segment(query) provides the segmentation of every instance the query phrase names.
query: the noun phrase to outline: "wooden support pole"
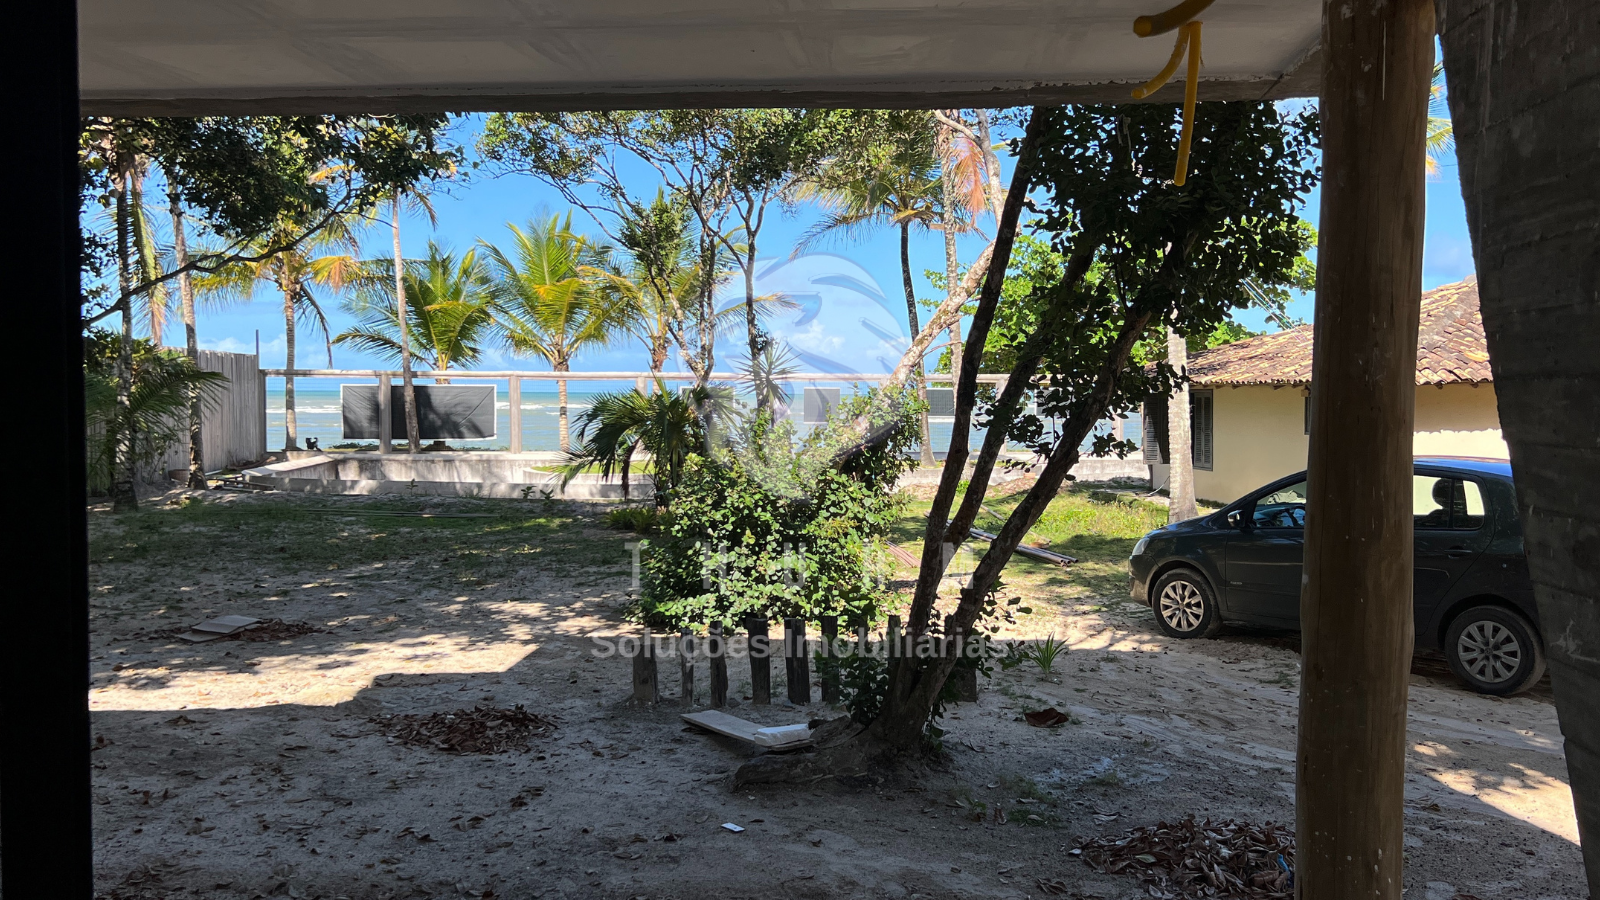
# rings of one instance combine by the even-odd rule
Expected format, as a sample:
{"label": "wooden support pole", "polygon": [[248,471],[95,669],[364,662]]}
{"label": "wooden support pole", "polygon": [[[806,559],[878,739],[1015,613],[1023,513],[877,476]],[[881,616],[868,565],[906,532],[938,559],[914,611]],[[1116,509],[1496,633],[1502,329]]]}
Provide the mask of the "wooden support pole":
{"label": "wooden support pole", "polygon": [[1408,673],[1413,641],[1413,525],[1411,515],[1412,443],[1425,198],[1425,132],[1434,50],[1434,0],[1327,0],[1323,20],[1322,144],[1323,172],[1315,323],[1307,520],[1302,599],[1302,674],[1298,739],[1296,887],[1298,900],[1399,900],[1402,891],[1403,803]]}
{"label": "wooden support pole", "polygon": [[687,627],[683,627],[680,632],[679,646],[680,668],[680,704],[686,708],[692,707],[694,698],[694,639],[692,631]]}
{"label": "wooden support pole", "polygon": [[660,699],[657,662],[653,645],[653,637],[647,630],[641,637],[639,645],[633,658],[633,682],[632,701],[639,703],[657,703]]}
{"label": "wooden support pole", "polygon": [[378,418],[378,453],[389,453],[392,449],[391,445],[393,438],[391,400],[392,389],[390,376],[381,374],[378,378],[377,396]]}
{"label": "wooden support pole", "polygon": [[746,621],[751,671],[751,690],[752,702],[757,705],[768,705],[771,701],[771,690],[770,645],[767,619],[752,617]]}
{"label": "wooden support pole", "polygon": [[728,677],[726,647],[723,624],[719,622],[708,625],[708,660],[710,684],[710,706],[714,708],[725,708],[728,704]]}
{"label": "wooden support pole", "polygon": [[840,682],[839,663],[835,652],[838,635],[838,617],[834,615],[819,617],[823,649],[819,667],[821,678],[821,698],[823,702],[832,704],[839,701]]}
{"label": "wooden support pole", "polygon": [[508,423],[509,439],[509,453],[521,453],[523,448],[522,439],[521,376],[512,375],[508,380],[508,405],[509,419]]}
{"label": "wooden support pole", "polygon": [[795,618],[785,618],[784,623],[785,632],[784,636],[787,695],[790,702],[799,705],[810,704],[810,667],[806,644],[806,626],[803,619]]}
{"label": "wooden support pole", "polygon": [[890,615],[887,619],[885,638],[886,648],[887,668],[892,679],[894,670],[898,665],[898,660],[901,654],[901,617],[897,615]]}
{"label": "wooden support pole", "polygon": [[[978,702],[978,670],[976,666],[958,664],[948,677],[955,686],[955,690],[958,702]],[[963,654],[966,648],[964,640],[956,634],[952,626],[953,616],[946,616],[944,622],[946,652],[954,654]]]}

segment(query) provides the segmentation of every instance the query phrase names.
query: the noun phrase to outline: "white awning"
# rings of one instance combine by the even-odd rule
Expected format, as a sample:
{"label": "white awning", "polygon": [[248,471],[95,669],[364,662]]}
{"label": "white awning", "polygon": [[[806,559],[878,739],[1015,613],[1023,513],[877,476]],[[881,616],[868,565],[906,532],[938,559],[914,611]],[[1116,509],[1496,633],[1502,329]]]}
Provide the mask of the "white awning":
{"label": "white awning", "polygon": [[[656,106],[849,105],[856,106],[998,106],[1033,102],[1126,101],[1129,89],[1159,71],[1172,50],[1173,34],[1139,39],[1130,28],[1136,15],[1160,12],[1170,0],[608,0],[79,0],[81,90],[85,114],[194,114],[630,108]],[[1204,14],[1202,99],[1250,99],[1316,95],[1322,0],[1219,0]],[[1180,98],[1181,78],[1152,98],[1172,102]]]}

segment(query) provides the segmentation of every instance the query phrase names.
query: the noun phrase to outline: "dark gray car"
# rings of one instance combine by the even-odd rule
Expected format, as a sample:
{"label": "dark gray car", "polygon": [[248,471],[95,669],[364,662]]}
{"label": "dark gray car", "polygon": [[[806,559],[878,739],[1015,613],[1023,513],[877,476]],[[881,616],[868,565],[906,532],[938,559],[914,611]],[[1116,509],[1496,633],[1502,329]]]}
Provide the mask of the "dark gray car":
{"label": "dark gray car", "polygon": [[[1413,501],[1415,532],[1414,606],[1417,647],[1441,650],[1453,671],[1475,691],[1504,696],[1530,688],[1544,674],[1544,654],[1508,461],[1465,458],[1427,457],[1414,460]],[[1210,515],[1160,528],[1138,541],[1129,560],[1132,597],[1153,607],[1159,627],[1174,638],[1211,637],[1227,622],[1278,629],[1298,629],[1306,493],[1304,472],[1275,481]]]}

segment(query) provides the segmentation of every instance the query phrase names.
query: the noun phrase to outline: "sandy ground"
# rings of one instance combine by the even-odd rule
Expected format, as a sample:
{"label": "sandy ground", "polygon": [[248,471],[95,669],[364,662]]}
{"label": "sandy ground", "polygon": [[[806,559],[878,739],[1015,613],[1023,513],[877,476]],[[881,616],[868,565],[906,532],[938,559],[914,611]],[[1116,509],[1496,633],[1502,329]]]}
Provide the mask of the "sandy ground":
{"label": "sandy ground", "polygon": [[[946,757],[893,775],[830,780],[804,788],[731,789],[729,775],[750,751],[682,726],[679,706],[629,707],[629,663],[595,657],[593,635],[619,635],[629,586],[627,536],[582,519],[568,527],[583,545],[523,542],[493,520],[486,549],[520,546],[514,565],[459,565],[477,538],[429,531],[443,521],[359,516],[364,499],[272,495],[205,497],[246,511],[315,507],[350,546],[400,529],[416,552],[376,559],[355,551],[303,560],[283,537],[261,536],[243,556],[220,530],[138,531],[191,513],[173,505],[140,514],[138,529],[98,508],[92,512],[94,782],[99,889],[104,897],[1039,897],[1041,878],[1064,883],[1081,898],[1148,897],[1135,877],[1098,875],[1068,853],[1083,838],[1186,815],[1291,822],[1298,657],[1282,637],[1234,635],[1208,642],[1174,642],[1158,635],[1147,611],[1117,598],[1065,597],[1058,571],[1031,569],[1007,577],[1035,608],[1002,636],[1031,639],[1053,633],[1071,646],[1047,678],[1030,664],[984,682],[980,703],[956,706],[944,722]],[[1585,898],[1575,823],[1549,685],[1507,701],[1465,693],[1438,664],[1420,664],[1412,680],[1406,833],[1408,898]],[[527,752],[462,757],[390,742],[372,719],[388,714],[448,711],[480,705],[525,706],[560,723]],[[168,630],[211,616],[234,613],[309,623],[326,631],[281,642],[182,644]],[[773,725],[829,714],[825,708],[745,705],[733,712]],[[1052,731],[1026,726],[1021,714],[1047,705],[1072,713],[1073,722]],[[483,502],[436,499],[426,509],[493,510]],[[734,667],[734,694],[744,696],[748,675]],[[676,695],[677,675],[663,669],[663,691]]]}

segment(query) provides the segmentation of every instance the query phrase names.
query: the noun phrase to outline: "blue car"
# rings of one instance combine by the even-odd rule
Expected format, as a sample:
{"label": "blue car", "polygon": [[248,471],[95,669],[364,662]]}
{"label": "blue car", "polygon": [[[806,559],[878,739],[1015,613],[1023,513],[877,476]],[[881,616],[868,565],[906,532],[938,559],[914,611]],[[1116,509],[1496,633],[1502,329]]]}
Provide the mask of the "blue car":
{"label": "blue car", "polygon": [[[1453,672],[1475,691],[1504,697],[1527,689],[1537,682],[1545,670],[1543,641],[1525,556],[1510,467],[1505,460],[1419,456],[1414,462],[1415,573],[1413,595],[1417,647],[1442,652]],[[1160,630],[1175,638],[1210,637],[1230,623],[1276,629],[1298,629],[1307,479],[1303,472],[1277,480],[1212,514],[1161,528],[1138,540],[1129,559],[1132,597],[1152,607]]]}

